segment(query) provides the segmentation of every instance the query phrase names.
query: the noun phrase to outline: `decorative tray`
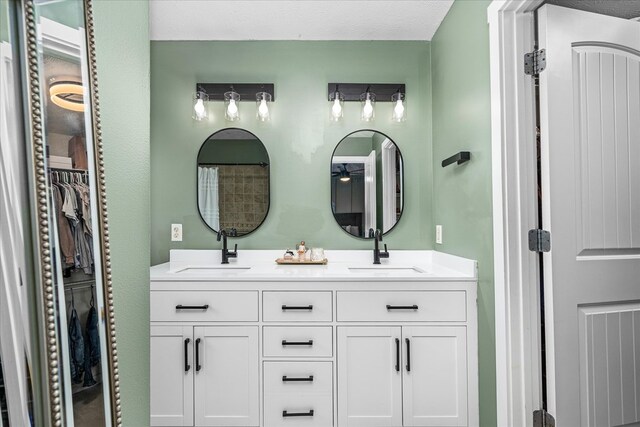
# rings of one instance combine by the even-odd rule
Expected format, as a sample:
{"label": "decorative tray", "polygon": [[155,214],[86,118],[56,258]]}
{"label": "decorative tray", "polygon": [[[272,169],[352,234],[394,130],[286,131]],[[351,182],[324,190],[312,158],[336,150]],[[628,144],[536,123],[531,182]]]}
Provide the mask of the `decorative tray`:
{"label": "decorative tray", "polygon": [[314,261],[308,260],[300,261],[296,259],[292,259],[278,258],[277,260],[276,258],[276,263],[280,265],[325,265],[329,262],[326,258],[322,260],[318,261]]}

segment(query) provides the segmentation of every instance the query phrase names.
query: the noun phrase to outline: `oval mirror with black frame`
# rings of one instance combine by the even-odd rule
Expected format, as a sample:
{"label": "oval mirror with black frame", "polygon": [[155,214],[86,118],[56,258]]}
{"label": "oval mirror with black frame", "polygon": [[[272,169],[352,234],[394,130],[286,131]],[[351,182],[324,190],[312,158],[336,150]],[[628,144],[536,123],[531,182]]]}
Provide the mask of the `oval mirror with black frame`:
{"label": "oval mirror with black frame", "polygon": [[341,140],[334,150],[331,161],[331,206],[334,217],[341,228],[351,235],[362,238],[373,238],[376,228],[387,234],[398,222],[402,214],[404,201],[403,194],[403,161],[401,153],[394,141],[383,133],[372,130],[359,130],[348,135]]}
{"label": "oval mirror with black frame", "polygon": [[242,237],[254,231],[266,220],[270,204],[270,162],[267,150],[259,138],[249,131],[237,128],[229,128],[214,132],[202,145],[197,156],[197,202],[199,214],[206,225],[216,232],[224,229],[229,237]]}

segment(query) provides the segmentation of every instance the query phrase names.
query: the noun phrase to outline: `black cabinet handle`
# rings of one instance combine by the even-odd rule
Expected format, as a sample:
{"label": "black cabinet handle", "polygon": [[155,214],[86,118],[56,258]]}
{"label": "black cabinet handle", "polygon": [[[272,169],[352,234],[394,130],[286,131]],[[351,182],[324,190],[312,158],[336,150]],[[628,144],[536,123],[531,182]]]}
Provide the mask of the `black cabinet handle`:
{"label": "black cabinet handle", "polygon": [[191,367],[188,363],[188,346],[190,342],[190,338],[186,338],[184,341],[184,366],[185,372],[188,372],[189,371]]}
{"label": "black cabinet handle", "polygon": [[208,304],[202,305],[182,305],[180,304],[175,306],[176,310],[206,310],[210,307],[209,306]]}
{"label": "black cabinet handle", "polygon": [[313,346],[313,340],[303,341],[302,342],[292,341],[282,340],[282,346]]}
{"label": "black cabinet handle", "polygon": [[400,306],[386,305],[387,310],[418,310],[418,305],[402,306]]}
{"label": "black cabinet handle", "polygon": [[201,340],[199,337],[195,342],[195,356],[196,372],[199,372],[201,369],[202,368],[200,364],[199,353],[199,347]]}
{"label": "black cabinet handle", "polygon": [[305,310],[312,311],[313,309],[313,305],[303,306],[292,306],[282,305],[282,311],[293,310]]}
{"label": "black cabinet handle", "polygon": [[314,377],[315,376],[311,375],[307,377],[292,377],[282,376],[282,381],[285,382],[312,382],[314,381]]}
{"label": "black cabinet handle", "polygon": [[400,370],[400,341],[397,337],[395,340],[396,346],[396,363],[395,368],[396,372],[399,372]]}
{"label": "black cabinet handle", "polygon": [[411,359],[410,342],[409,338],[405,338],[407,351],[407,363],[406,368],[407,372],[410,372],[411,370]]}
{"label": "black cabinet handle", "polygon": [[313,410],[309,410],[309,412],[301,412],[303,413],[297,412],[288,412],[287,410],[283,410],[282,415],[284,417],[313,417],[314,415],[314,410],[312,409]]}

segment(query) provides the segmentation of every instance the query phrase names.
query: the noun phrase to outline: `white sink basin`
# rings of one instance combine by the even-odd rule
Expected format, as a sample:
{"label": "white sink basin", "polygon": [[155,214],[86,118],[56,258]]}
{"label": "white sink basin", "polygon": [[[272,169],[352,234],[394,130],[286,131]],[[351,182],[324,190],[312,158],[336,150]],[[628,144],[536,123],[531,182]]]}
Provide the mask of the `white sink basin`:
{"label": "white sink basin", "polygon": [[174,274],[185,275],[195,275],[199,276],[204,275],[229,276],[233,275],[237,275],[251,270],[251,267],[225,266],[214,267],[208,266],[196,266],[192,267],[187,267],[173,271]]}
{"label": "white sink basin", "polygon": [[352,267],[349,267],[348,269],[350,273],[358,274],[379,275],[383,275],[404,276],[411,275],[409,276],[424,274],[427,272],[417,267],[387,266],[382,265],[380,266]]}

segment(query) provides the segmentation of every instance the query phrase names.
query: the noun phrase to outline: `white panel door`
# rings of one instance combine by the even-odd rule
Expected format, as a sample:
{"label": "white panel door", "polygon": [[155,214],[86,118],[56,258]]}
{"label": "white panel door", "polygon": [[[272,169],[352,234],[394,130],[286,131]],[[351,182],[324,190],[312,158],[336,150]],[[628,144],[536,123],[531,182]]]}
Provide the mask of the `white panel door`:
{"label": "white panel door", "polygon": [[338,390],[338,423],[340,427],[402,427],[402,418],[401,329],[400,327],[338,327],[337,356]]}
{"label": "white panel door", "polygon": [[258,326],[246,327],[194,327],[195,349],[195,426],[219,426],[228,427],[237,426],[250,427],[259,425],[259,395]]}
{"label": "white panel door", "polygon": [[[539,10],[539,46],[546,50],[546,68],[540,75],[541,162],[543,227],[551,232],[551,251],[544,254],[544,270],[547,356],[548,408],[559,426],[626,426],[640,423],[640,414],[636,398],[640,381],[639,370],[631,368],[630,359],[639,357],[627,341],[630,315],[609,310],[611,303],[632,304],[640,299],[640,22],[547,5]],[[588,315],[590,324],[582,331],[591,331],[592,337],[581,336],[580,313],[587,307],[606,314]],[[621,386],[620,379],[633,378],[637,387]],[[618,358],[616,363],[600,363],[606,355]]]}
{"label": "white panel door", "polygon": [[151,326],[150,333],[150,426],[193,426],[193,340],[192,333],[194,329],[190,326]]}
{"label": "white panel door", "polygon": [[426,326],[428,327],[403,327],[404,362],[403,366],[404,426],[467,426],[467,380],[466,327]]}

